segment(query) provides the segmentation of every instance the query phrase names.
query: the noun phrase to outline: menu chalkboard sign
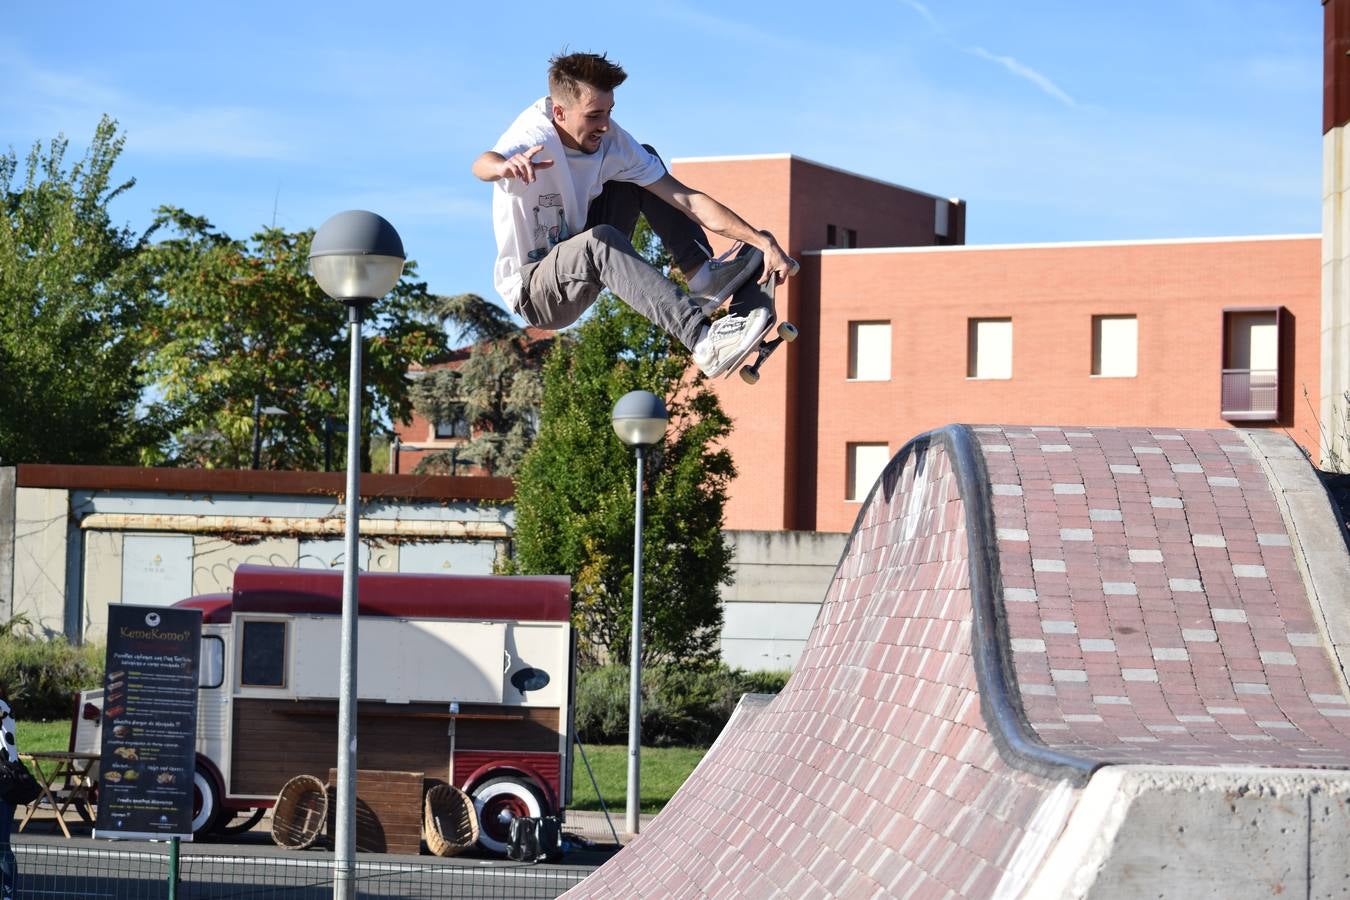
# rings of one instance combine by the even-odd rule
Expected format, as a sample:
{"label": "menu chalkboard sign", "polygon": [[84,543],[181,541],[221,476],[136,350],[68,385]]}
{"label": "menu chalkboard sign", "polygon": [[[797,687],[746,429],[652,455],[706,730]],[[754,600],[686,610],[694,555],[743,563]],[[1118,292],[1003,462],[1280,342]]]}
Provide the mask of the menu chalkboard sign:
{"label": "menu chalkboard sign", "polygon": [[94,837],[136,839],[192,838],[193,792],[201,611],[192,609],[112,605],[109,611],[101,743],[98,810]]}

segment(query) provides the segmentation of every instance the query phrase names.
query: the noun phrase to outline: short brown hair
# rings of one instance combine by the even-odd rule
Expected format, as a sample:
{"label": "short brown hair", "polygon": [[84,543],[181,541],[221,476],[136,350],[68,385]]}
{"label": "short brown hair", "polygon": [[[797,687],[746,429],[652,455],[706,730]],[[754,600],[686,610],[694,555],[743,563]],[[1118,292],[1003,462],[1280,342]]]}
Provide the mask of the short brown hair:
{"label": "short brown hair", "polygon": [[621,66],[609,60],[605,54],[582,53],[558,54],[549,61],[548,79],[550,96],[555,103],[572,103],[580,98],[580,85],[587,85],[598,91],[612,91],[626,80],[627,75]]}

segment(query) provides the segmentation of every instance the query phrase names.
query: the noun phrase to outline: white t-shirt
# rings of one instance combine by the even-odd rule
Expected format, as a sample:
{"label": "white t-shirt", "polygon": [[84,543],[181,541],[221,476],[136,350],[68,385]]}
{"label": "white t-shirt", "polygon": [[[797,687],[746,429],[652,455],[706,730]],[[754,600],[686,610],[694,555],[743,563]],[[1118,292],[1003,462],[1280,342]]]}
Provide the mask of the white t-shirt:
{"label": "white t-shirt", "polygon": [[491,149],[505,157],[542,143],[544,147],[533,159],[552,159],[554,166],[536,171],[536,179],[527,185],[517,178],[497,180],[493,185],[493,219],[498,251],[493,284],[513,311],[518,307],[521,291],[521,268],[525,263],[542,259],[554,245],[584,229],[590,203],[599,195],[607,181],[625,181],[644,186],[659,180],[666,171],[661,161],[612,120],[597,152],[589,154],[565,148],[551,119],[551,102],[546,96],[522,112]]}

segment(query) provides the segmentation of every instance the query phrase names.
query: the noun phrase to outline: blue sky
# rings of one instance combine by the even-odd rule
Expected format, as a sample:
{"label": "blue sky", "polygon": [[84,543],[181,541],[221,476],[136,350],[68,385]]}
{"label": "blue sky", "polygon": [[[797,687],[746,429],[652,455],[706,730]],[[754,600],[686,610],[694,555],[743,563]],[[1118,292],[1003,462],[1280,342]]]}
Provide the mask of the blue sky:
{"label": "blue sky", "polygon": [[118,220],[142,228],[160,203],[182,206],[238,238],[272,222],[292,230],[315,227],[333,212],[358,206],[390,218],[434,293],[476,292],[493,299],[490,189],[469,175],[469,164],[544,87],[545,60],[559,49],[607,51],[631,76],[617,92],[616,121],[667,157],[787,152],[969,203],[967,243],[983,244],[1317,232],[1320,228],[1322,7],[1316,0],[1137,0],[1128,4],[1039,0],[900,0],[834,3],[680,0],[533,4],[236,2],[56,2],[15,4],[0,20],[0,146],[24,155],[33,142],[65,133],[77,158],[103,112],[119,120],[127,142],[116,173],[139,183],[113,207]]}

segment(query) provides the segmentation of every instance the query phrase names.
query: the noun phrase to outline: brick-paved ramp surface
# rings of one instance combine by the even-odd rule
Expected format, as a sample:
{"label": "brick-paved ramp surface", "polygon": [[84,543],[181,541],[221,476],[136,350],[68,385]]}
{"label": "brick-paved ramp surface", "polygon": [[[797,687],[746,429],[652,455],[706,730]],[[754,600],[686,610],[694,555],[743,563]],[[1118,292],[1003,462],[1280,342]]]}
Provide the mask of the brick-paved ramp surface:
{"label": "brick-paved ramp surface", "polygon": [[787,686],[775,697],[747,697],[702,763],[646,831],[567,897],[1186,897],[1350,897],[1350,710],[1341,658],[1350,658],[1350,554],[1315,472],[1290,440],[1263,432],[950,426],[912,440],[891,462],[863,506],[806,648]]}

